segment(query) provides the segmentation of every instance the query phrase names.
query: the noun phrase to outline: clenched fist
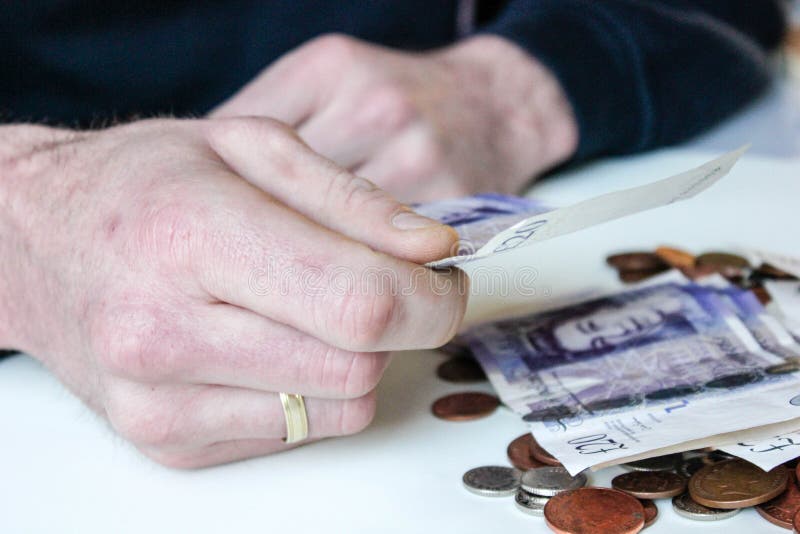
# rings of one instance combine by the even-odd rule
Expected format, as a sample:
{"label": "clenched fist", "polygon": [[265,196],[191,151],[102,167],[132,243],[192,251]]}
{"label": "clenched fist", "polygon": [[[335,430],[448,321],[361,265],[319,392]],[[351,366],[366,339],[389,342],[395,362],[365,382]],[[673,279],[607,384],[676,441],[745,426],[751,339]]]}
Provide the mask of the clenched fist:
{"label": "clenched fist", "polygon": [[317,39],[284,56],[213,112],[213,116],[260,115],[278,118],[294,126],[305,141],[315,150],[405,200],[418,201],[464,195],[483,191],[518,192],[532,177],[569,158],[576,149],[578,134],[571,107],[559,83],[546,68],[516,45],[498,36],[476,36],[449,48],[425,53],[408,53],[380,47],[340,35],[329,35]]}
{"label": "clenched fist", "polygon": [[213,120],[152,120],[91,132],[73,132],[28,126],[0,127],[0,281],[0,345],[21,349],[42,360],[59,378],[147,455],[169,466],[195,467],[284,450],[285,422],[277,391],[306,396],[311,440],[356,432],[367,426],[374,412],[374,390],[388,362],[388,350],[434,347],[448,341],[460,323],[467,302],[461,273],[435,273],[419,265],[448,255],[455,239],[452,229],[416,215],[368,181],[354,175],[315,153],[286,126],[271,119],[238,118]]}

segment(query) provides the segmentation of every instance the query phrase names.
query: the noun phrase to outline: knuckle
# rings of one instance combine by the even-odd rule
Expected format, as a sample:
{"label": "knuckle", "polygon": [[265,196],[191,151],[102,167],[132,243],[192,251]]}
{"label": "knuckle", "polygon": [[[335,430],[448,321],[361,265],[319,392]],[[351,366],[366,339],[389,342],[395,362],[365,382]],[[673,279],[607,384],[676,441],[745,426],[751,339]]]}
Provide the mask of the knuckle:
{"label": "knuckle", "polygon": [[339,381],[342,395],[346,398],[360,398],[375,389],[382,377],[388,361],[388,353],[373,353],[349,353],[349,358],[345,359],[346,365]]}
{"label": "knuckle", "polygon": [[420,133],[420,137],[415,150],[412,151],[407,160],[405,171],[414,176],[429,176],[439,173],[445,166],[446,160],[444,148],[432,132],[425,131]]}
{"label": "knuckle", "polygon": [[332,33],[318,37],[307,45],[310,54],[324,63],[330,63],[339,64],[353,60],[358,50],[358,40],[344,34]]}
{"label": "knuckle", "polygon": [[381,291],[356,291],[343,297],[338,312],[338,320],[336,325],[347,341],[348,349],[356,351],[371,351],[378,345],[394,322],[399,306],[395,295]]}
{"label": "knuckle", "polygon": [[158,320],[155,314],[139,309],[138,310],[113,312],[102,320],[100,325],[93,334],[99,353],[98,357],[103,367],[117,375],[145,381],[161,378],[168,373],[169,367],[165,353],[158,341]]}
{"label": "knuckle", "polygon": [[418,115],[417,109],[410,95],[400,87],[395,85],[386,85],[375,89],[367,95],[359,109],[359,114],[355,119],[359,127],[371,132],[378,131],[399,131],[413,121]]}
{"label": "knuckle", "polygon": [[238,116],[214,121],[214,126],[211,130],[211,136],[218,135],[224,137],[242,140],[249,145],[257,146],[261,150],[267,149],[279,154],[303,144],[302,140],[293,128],[287,124],[275,118],[250,116]]}
{"label": "knuckle", "polygon": [[344,401],[341,409],[338,430],[340,435],[349,435],[358,433],[364,430],[373,420],[376,412],[377,404],[375,393],[371,393],[360,398]]}
{"label": "knuckle", "polygon": [[341,170],[332,178],[329,193],[326,197],[329,201],[335,203],[336,210],[361,213],[367,210],[382,209],[388,212],[396,210],[400,205],[397,201],[367,179],[355,176],[346,171]]}
{"label": "knuckle", "polygon": [[134,241],[138,253],[150,258],[166,259],[176,265],[184,265],[191,257],[193,252],[201,242],[200,236],[203,226],[203,221],[207,219],[204,208],[181,199],[153,203],[144,209],[139,218],[138,230]]}
{"label": "knuckle", "polygon": [[175,413],[165,404],[158,406],[152,406],[148,403],[124,401],[107,404],[106,408],[109,420],[114,428],[120,436],[138,446],[156,450],[173,447],[182,443],[183,439],[182,432],[179,426],[180,419],[179,414]]}

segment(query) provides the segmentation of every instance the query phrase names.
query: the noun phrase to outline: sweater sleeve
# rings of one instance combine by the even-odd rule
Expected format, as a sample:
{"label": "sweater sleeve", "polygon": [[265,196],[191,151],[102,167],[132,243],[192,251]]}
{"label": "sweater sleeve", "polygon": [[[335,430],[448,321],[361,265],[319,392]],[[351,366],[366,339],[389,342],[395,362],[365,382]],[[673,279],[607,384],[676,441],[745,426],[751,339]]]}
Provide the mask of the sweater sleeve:
{"label": "sweater sleeve", "polygon": [[781,0],[543,0],[512,0],[497,18],[479,31],[497,34],[516,42],[551,69],[560,81],[574,109],[580,130],[580,140],[575,159],[583,159],[604,154],[624,154],[678,142],[694,136],[725,118],[761,93],[770,83],[768,52],[782,41],[786,23]]}

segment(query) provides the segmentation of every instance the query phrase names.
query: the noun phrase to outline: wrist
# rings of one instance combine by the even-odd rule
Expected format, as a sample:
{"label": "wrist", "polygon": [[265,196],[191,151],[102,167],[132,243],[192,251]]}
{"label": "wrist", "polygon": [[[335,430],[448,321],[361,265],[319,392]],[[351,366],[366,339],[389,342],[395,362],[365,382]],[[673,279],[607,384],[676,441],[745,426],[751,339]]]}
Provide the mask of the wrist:
{"label": "wrist", "polygon": [[26,289],[30,281],[26,275],[30,270],[27,245],[33,206],[31,202],[34,196],[31,191],[30,183],[48,158],[37,157],[71,138],[72,132],[34,125],[0,125],[0,234],[4,237],[0,242],[0,349],[9,348],[23,350],[29,350],[25,335],[27,316],[25,310],[28,297]]}
{"label": "wrist", "polygon": [[565,161],[575,153],[578,143],[578,126],[571,106],[561,85],[549,69],[513,42],[501,37],[492,35],[479,35],[465,40],[440,52],[442,58],[464,73],[464,82],[477,87],[482,93],[481,97],[491,108],[495,123],[491,125],[498,148],[511,164],[515,174],[524,177],[520,187],[531,177]]}

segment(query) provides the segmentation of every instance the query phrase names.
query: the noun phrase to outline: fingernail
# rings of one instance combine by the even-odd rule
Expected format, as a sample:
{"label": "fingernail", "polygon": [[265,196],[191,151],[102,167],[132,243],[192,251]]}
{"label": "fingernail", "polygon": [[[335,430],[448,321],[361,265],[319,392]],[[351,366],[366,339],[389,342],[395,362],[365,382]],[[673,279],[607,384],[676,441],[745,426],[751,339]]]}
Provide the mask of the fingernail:
{"label": "fingernail", "polygon": [[393,217],[392,222],[395,227],[402,230],[412,230],[425,228],[442,225],[441,223],[435,220],[423,216],[411,211],[401,211]]}

